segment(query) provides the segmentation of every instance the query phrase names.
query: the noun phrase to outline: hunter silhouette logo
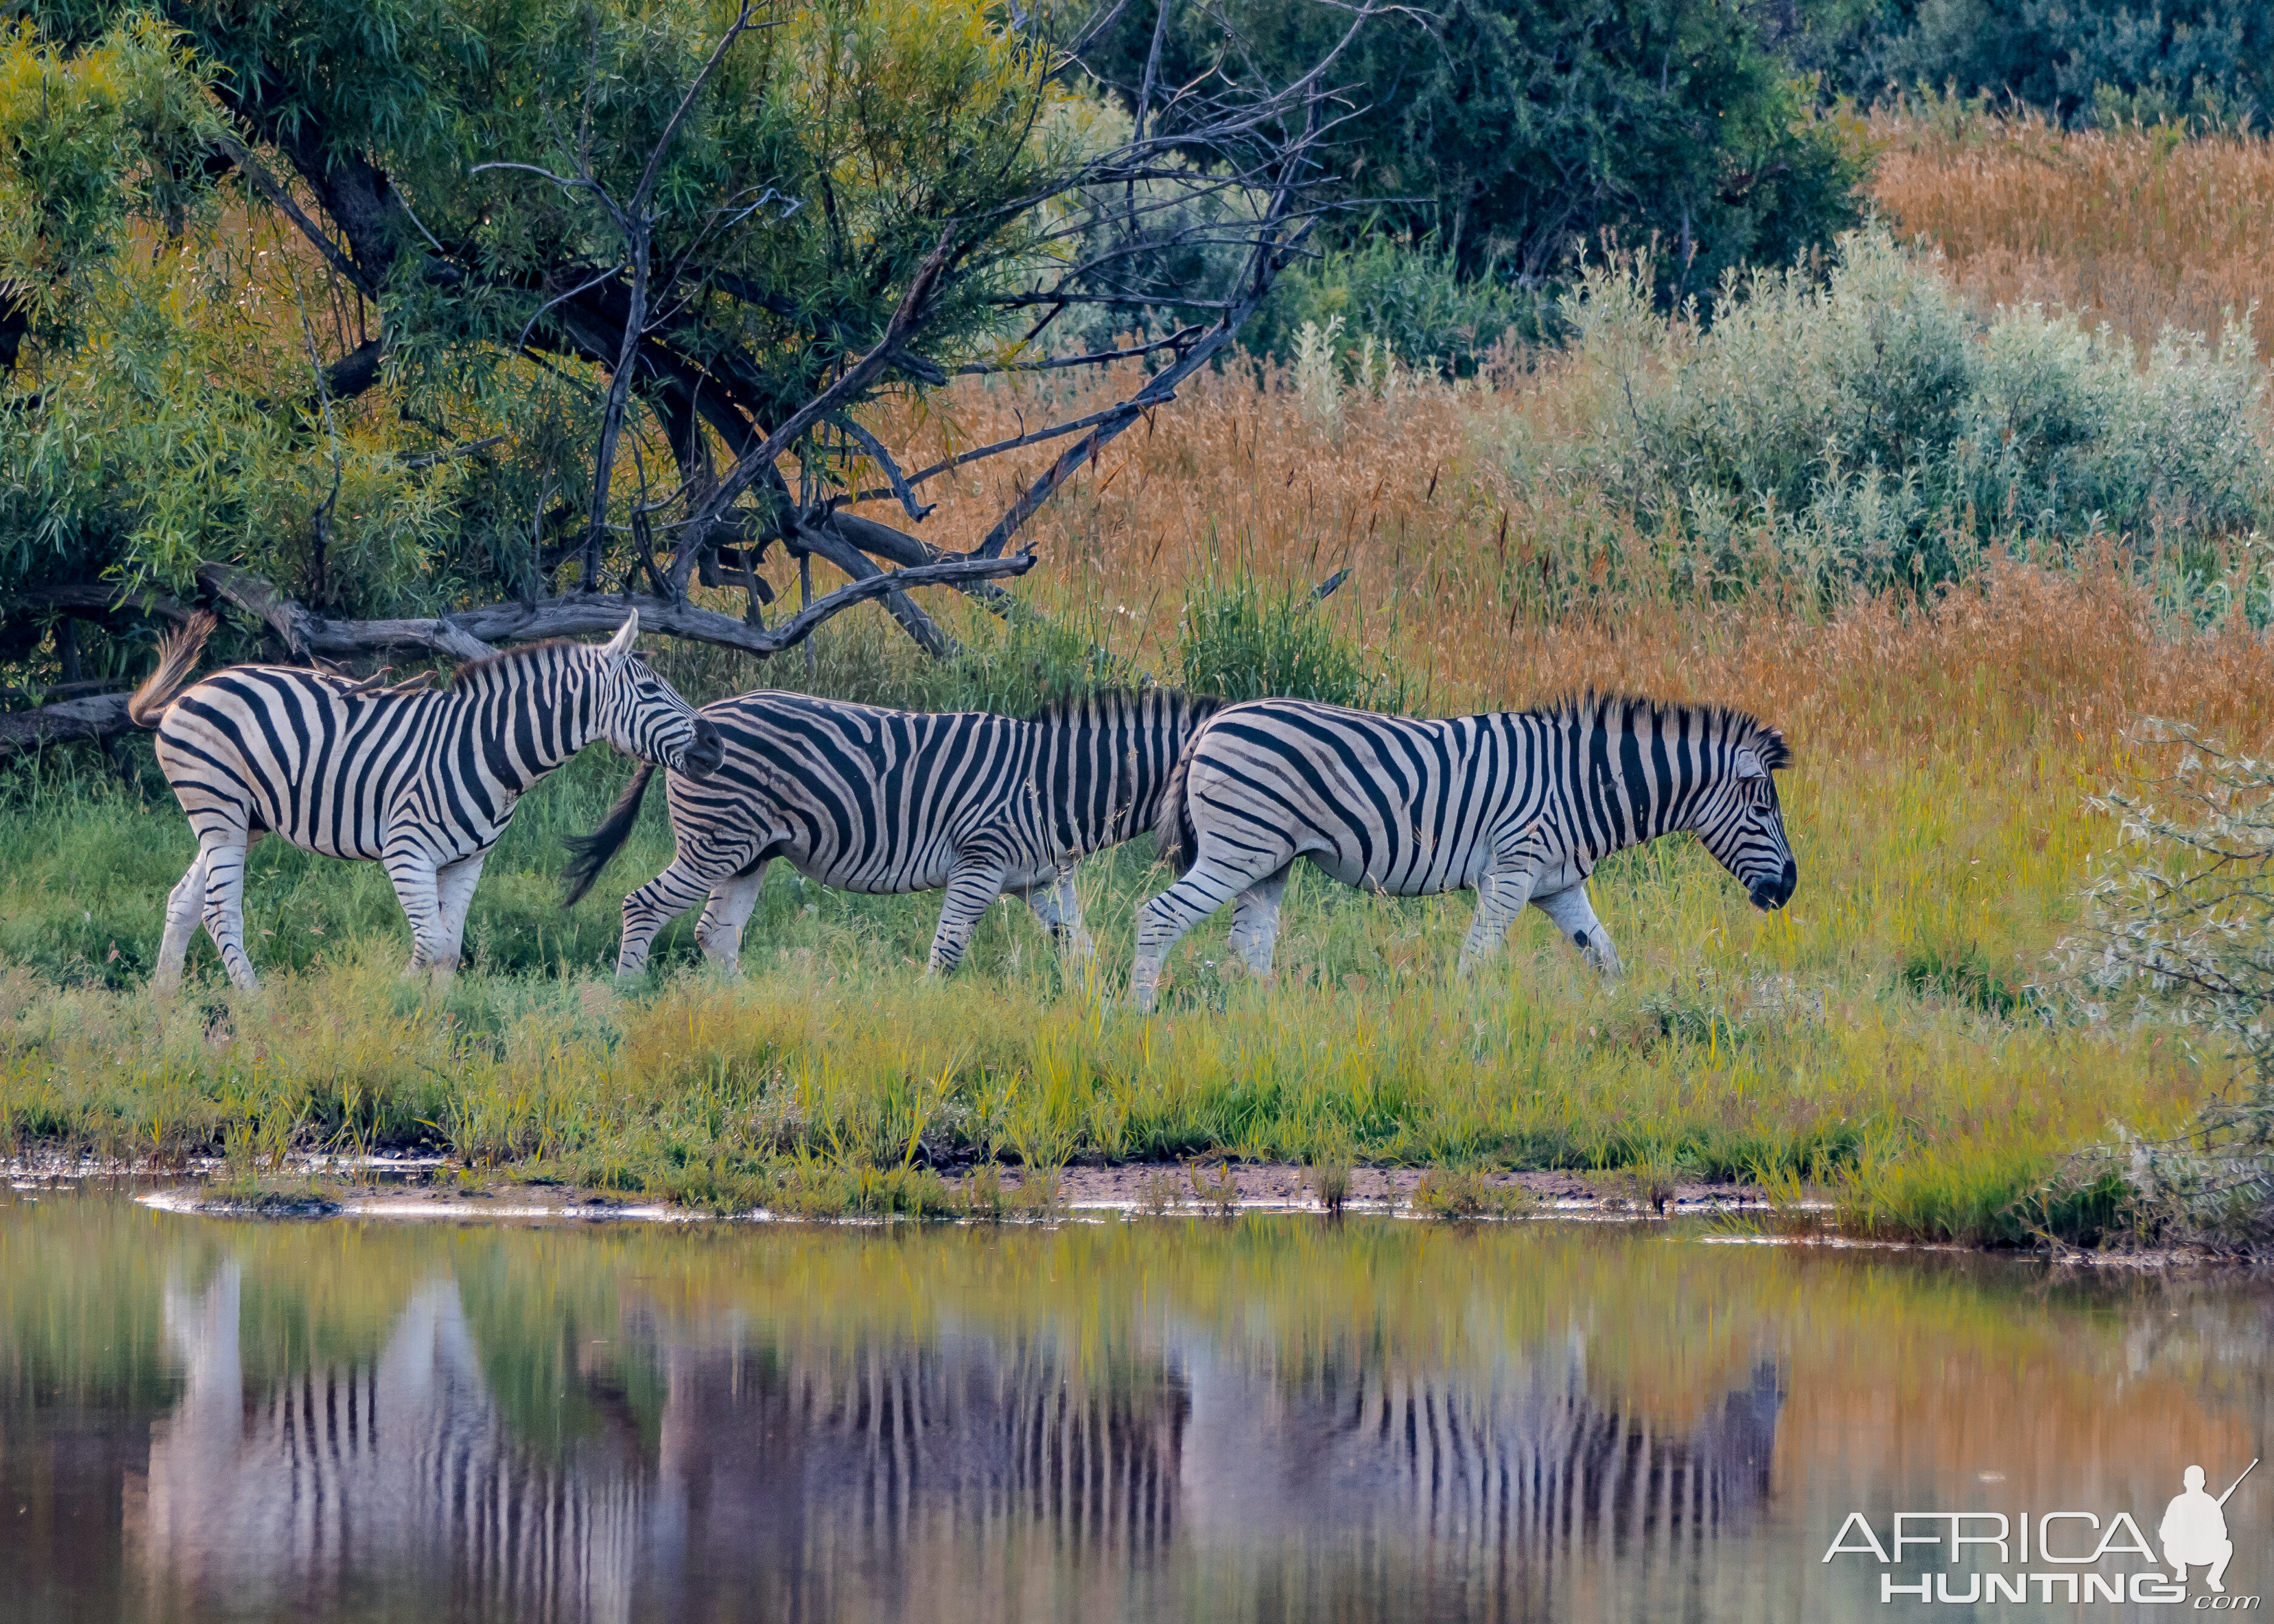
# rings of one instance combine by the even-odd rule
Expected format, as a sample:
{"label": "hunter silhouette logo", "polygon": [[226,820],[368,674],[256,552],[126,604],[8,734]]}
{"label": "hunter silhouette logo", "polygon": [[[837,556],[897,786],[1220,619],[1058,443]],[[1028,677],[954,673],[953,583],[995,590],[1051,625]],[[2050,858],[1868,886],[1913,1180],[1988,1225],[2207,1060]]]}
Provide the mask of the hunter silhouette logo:
{"label": "hunter silhouette logo", "polygon": [[[1850,1512],[1821,1560],[1856,1557],[1877,1560],[1880,1601],[1971,1605],[1981,1604],[2184,1605],[2202,1612],[2253,1612],[2262,1604],[2257,1595],[2228,1595],[2225,1578],[2236,1549],[2225,1515],[2227,1502],[2260,1462],[2254,1459],[2216,1499],[2206,1489],[2207,1473],[2200,1464],[2184,1468],[2181,1492],[2169,1500],[2156,1528],[2155,1545],[2130,1512],[2119,1510],[2112,1516],[2079,1509],[2037,1511],[1908,1511],[1894,1513],[1885,1540],[1864,1512]],[[2190,1595],[2190,1571],[2199,1573],[2202,1590]],[[1887,1570],[1909,1566],[1909,1577]]]}
{"label": "hunter silhouette logo", "polygon": [[2214,1500],[2203,1489],[2206,1475],[2202,1466],[2190,1464],[2183,1474],[2184,1491],[2171,1500],[2159,1526],[2158,1538],[2177,1583],[2186,1584],[2188,1567],[2208,1565],[2205,1583],[2211,1592],[2225,1593],[2224,1576],[2233,1549],[2225,1522],[2224,1505],[2258,1462],[2255,1459],[2225,1492]]}

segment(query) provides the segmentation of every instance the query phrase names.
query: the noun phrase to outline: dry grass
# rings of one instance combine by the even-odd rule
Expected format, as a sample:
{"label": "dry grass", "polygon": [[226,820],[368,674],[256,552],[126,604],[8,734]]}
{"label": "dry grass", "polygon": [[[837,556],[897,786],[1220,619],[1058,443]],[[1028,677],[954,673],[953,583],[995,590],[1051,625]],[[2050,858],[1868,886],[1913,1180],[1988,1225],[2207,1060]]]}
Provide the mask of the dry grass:
{"label": "dry grass", "polygon": [[[1535,921],[1518,928],[1505,966],[1464,987],[1447,975],[1467,901],[1362,898],[1305,876],[1291,891],[1275,985],[1246,983],[1222,963],[1222,922],[1194,931],[1171,965],[1172,1014],[1148,1022],[1113,1006],[1139,904],[1163,878],[1128,852],[1083,873],[1103,953],[1095,979],[1060,971],[1025,920],[996,913],[954,982],[915,974],[937,901],[823,897],[777,875],[748,944],[742,986],[688,975],[627,998],[598,984],[621,894],[659,866],[665,836],[652,821],[600,892],[568,917],[549,910],[558,832],[606,801],[606,775],[564,773],[493,858],[475,909],[474,940],[504,942],[517,906],[539,936],[520,974],[470,974],[441,1004],[395,984],[400,925],[375,875],[266,853],[254,864],[265,952],[300,951],[258,996],[215,989],[161,1019],[134,988],[110,990],[0,966],[0,1138],[54,1138],[160,1156],[214,1144],[252,1168],[292,1140],[352,1145],[431,1132],[463,1157],[713,1205],[936,1206],[918,1151],[999,1152],[1047,1169],[1067,1157],[1347,1159],[1801,1175],[1840,1184],[1851,1222],[1894,1233],[2012,1238],[2015,1199],[2112,1118],[2167,1128],[2227,1072],[2156,1034],[2044,1020],[2027,1001],[2113,832],[2085,799],[2135,771],[2125,737],[2142,715],[2172,716],[2255,747],[2274,737],[2274,652],[2239,617],[2201,627],[2158,605],[2135,560],[2104,551],[2058,570],[2008,562],[1931,601],[1822,603],[1766,569],[1703,599],[1600,482],[1577,474],[1589,380],[1553,359],[1480,383],[1304,395],[1283,375],[1208,375],[1108,449],[1032,525],[1031,603],[1148,670],[1170,674],[1187,589],[1232,569],[1289,584],[1356,572],[1324,611],[1431,711],[1512,706],[1585,685],[1747,705],[1788,731],[1800,753],[1784,793],[1803,880],[1794,907],[1758,915],[1694,846],[1671,843],[1603,868],[1598,901],[1634,974],[1608,996]],[[186,839],[171,811],[55,799],[0,818],[0,921],[43,919],[92,966],[108,942],[154,928]],[[998,439],[1057,409],[1087,410],[1135,387],[1119,374],[942,390],[900,443],[940,450]],[[927,539],[968,548],[1055,449],[1041,448],[936,483]],[[877,610],[832,625],[817,647],[814,684],[877,691],[917,658]],[[2080,139],[2019,133],[1977,154],[1945,142],[1943,175],[2087,169]],[[809,680],[796,658],[705,669],[709,691]],[[2262,149],[2233,143],[2161,161],[2261,177]],[[934,611],[975,643],[993,625],[970,603],[936,595]],[[1985,218],[2044,214],[2016,180]],[[323,920],[323,957],[288,946]],[[2215,207],[2172,203],[2166,216],[2210,222]]]}
{"label": "dry grass", "polygon": [[[1926,606],[1861,599],[1830,615],[1780,605],[1773,580],[1742,601],[1702,605],[1674,582],[1649,579],[1653,544],[1597,492],[1510,470],[1539,453],[1510,449],[1534,423],[1569,417],[1565,380],[1552,368],[1485,388],[1422,387],[1382,401],[1349,395],[1326,421],[1304,412],[1281,377],[1261,388],[1236,375],[1196,379],[1152,430],[1134,429],[1027,532],[1043,565],[1031,579],[1038,599],[1096,623],[1142,665],[1169,666],[1186,583],[1238,560],[1267,580],[1312,581],[1349,566],[1355,580],[1329,603],[1351,632],[1419,680],[1424,703],[1439,711],[1514,705],[1584,684],[1749,704],[1792,731],[1815,766],[1950,754],[1959,736],[1999,757],[2028,741],[2068,738],[2103,770],[2121,731],[2140,714],[2188,716],[2216,730],[2256,738],[2274,725],[2274,653],[2239,621],[2187,640],[2182,658],[2137,575],[2105,551],[2072,572],[2007,565]],[[928,539],[957,549],[974,543],[1041,457],[963,482],[923,527]],[[960,444],[991,438],[1038,414],[1035,400],[1009,388],[954,396],[952,420]],[[1626,583],[1615,600],[1592,604],[1589,587],[1615,568]],[[1131,385],[1121,378],[1087,385],[1081,405]]]}
{"label": "dry grass", "polygon": [[2183,140],[2169,131],[2065,132],[2037,117],[1939,117],[1929,111],[1882,113],[1871,126],[1881,148],[1872,195],[1905,235],[1924,236],[1940,248],[1957,282],[1985,307],[2033,301],[2090,314],[2147,348],[2167,326],[2217,335],[2225,317],[2255,308],[2255,332],[2261,355],[2274,350],[2274,143],[2261,136],[2207,136]]}
{"label": "dry grass", "polygon": [[[2106,555],[2062,572],[2010,563],[1927,605],[1860,600],[1828,614],[1758,597],[1703,605],[1647,581],[1648,543],[1585,494],[1508,472],[1510,433],[1554,415],[1564,381],[1552,372],[1488,392],[1430,387],[1313,415],[1280,386],[1204,379],[1152,431],[1130,433],[1035,528],[1035,602],[1158,669],[1168,665],[1186,584],[1236,557],[1267,581],[1358,570],[1331,611],[1442,710],[1513,704],[1584,683],[1748,704],[1789,730],[1800,751],[1784,793],[1803,883],[1791,909],[1757,914],[1694,846],[1669,845],[1604,867],[1597,897],[1633,974],[1610,996],[1534,921],[1518,929],[1505,968],[1464,986],[1447,974],[1467,900],[1368,900],[1306,876],[1292,890],[1275,986],[1242,981],[1222,959],[1220,922],[1197,930],[1171,963],[1171,1016],[1148,1021],[1112,1006],[1139,903],[1162,879],[1133,853],[1084,871],[1102,952],[1096,981],[1060,974],[1023,920],[998,912],[955,981],[925,982],[911,969],[937,901],[824,898],[819,917],[785,876],[753,928],[741,987],[688,976],[627,999],[596,983],[620,888],[552,928],[582,944],[544,980],[470,974],[441,1006],[400,988],[384,896],[328,956],[254,996],[220,992],[155,1021],[138,990],[55,992],[20,973],[0,981],[0,1130],[164,1154],[214,1142],[255,1167],[291,1139],[355,1145],[431,1132],[467,1160],[718,1205],[937,1207],[918,1147],[999,1153],[1046,1169],[1073,1154],[1149,1160],[1236,1156],[1812,1176],[1845,1189],[1850,1222],[1884,1231],[1979,1239],[2017,1235],[2014,1200],[2111,1118],[2168,1128],[2225,1073],[2152,1034],[2045,1023],[2024,1004],[2112,832],[2083,800],[2130,771],[2124,731],[2150,712],[2257,741],[2274,733],[2274,651],[2238,621],[2195,631],[2161,613],[2130,568]],[[0,907],[55,912],[94,935],[154,925],[169,867],[102,889],[41,853],[95,838],[106,877],[131,842],[179,833],[174,823],[72,805],[72,834],[0,830],[22,861]],[[518,827],[477,901],[477,920],[546,888],[551,849]],[[950,546],[975,539],[1016,476],[1006,470],[949,492],[925,530]],[[832,630],[824,677],[914,658],[878,614]],[[970,388],[944,401],[964,442],[1035,414],[1030,394]],[[311,867],[271,913],[280,948],[302,911],[334,907],[355,870]],[[660,861],[659,830],[609,876],[636,884]],[[1595,564],[1616,556],[1627,589],[1591,599]],[[970,637],[986,630],[975,609],[933,600]]]}

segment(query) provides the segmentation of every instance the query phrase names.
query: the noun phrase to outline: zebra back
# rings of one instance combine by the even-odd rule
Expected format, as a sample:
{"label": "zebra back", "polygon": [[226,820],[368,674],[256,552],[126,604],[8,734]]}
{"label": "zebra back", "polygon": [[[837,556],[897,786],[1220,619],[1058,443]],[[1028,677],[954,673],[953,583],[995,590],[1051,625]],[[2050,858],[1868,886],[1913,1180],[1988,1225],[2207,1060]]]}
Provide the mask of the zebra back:
{"label": "zebra back", "polygon": [[[667,784],[681,857],[706,871],[738,869],[767,851],[780,853],[822,883],[872,893],[922,890],[943,883],[947,855],[983,837],[1002,847],[1012,866],[1032,876],[1117,843],[1152,825],[1176,762],[1220,702],[1168,690],[1110,691],[1058,702],[1021,719],[983,712],[909,713],[784,692],[761,691],[716,703],[703,712],[726,745],[726,763],[712,780],[694,784],[674,771]],[[580,898],[630,833],[648,782],[636,776],[601,827],[572,845],[568,900]]]}
{"label": "zebra back", "polygon": [[382,858],[392,842],[409,839],[442,857],[483,851],[498,838],[521,795],[596,737],[644,754],[685,757],[704,735],[694,711],[641,661],[622,635],[606,647],[560,642],[530,644],[460,666],[442,688],[372,690],[343,678],[297,667],[242,665],[207,677],[166,703],[157,690],[180,673],[171,650],[139,698],[157,717],[159,760],[193,825],[272,830],[306,849],[351,858]]}
{"label": "zebra back", "polygon": [[[1414,895],[1466,885],[1523,846],[1551,873],[1582,880],[1602,856],[1665,834],[1690,829],[1768,906],[1789,895],[1793,871],[1770,775],[1791,760],[1783,735],[1743,711],[1588,693],[1542,708],[1428,721],[1284,698],[1248,702],[1217,711],[1194,741],[1157,821],[1163,846],[1190,850],[1209,828],[1243,849],[1256,843],[1239,831],[1271,830],[1346,883]],[[1292,854],[1267,840],[1273,855]]]}

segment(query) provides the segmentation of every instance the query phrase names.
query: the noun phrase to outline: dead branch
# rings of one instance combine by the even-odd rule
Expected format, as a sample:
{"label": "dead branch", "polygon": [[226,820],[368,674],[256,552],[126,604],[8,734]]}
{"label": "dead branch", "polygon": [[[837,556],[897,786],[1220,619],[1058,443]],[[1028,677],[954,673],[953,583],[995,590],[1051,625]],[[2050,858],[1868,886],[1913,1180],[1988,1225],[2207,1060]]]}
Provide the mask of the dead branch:
{"label": "dead branch", "polygon": [[59,702],[21,711],[0,712],[0,756],[54,743],[75,741],[100,741],[133,728],[126,712],[128,695],[121,693]]}

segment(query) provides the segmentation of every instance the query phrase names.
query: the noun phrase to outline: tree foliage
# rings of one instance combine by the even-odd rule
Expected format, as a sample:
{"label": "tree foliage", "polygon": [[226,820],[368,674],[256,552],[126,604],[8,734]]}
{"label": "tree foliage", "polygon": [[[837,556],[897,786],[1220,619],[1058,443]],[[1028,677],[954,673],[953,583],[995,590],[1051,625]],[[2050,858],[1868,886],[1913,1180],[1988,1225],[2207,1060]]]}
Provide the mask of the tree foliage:
{"label": "tree foliage", "polygon": [[[292,657],[404,646],[470,653],[483,636],[544,635],[595,618],[569,599],[634,592],[661,629],[767,652],[801,626],[764,628],[766,557],[777,546],[872,583],[883,560],[979,592],[1024,566],[1009,545],[1028,514],[1232,335],[1307,229],[1327,78],[1317,72],[1185,86],[1130,127],[1073,84],[1056,24],[972,0],[719,0],[661,10],[611,0],[561,8],[528,0],[171,1],[148,11],[106,0],[0,0],[0,658],[117,667],[151,616],[218,597]],[[884,497],[919,524],[921,481],[864,423],[883,403],[969,372],[1088,359],[1049,353],[1054,320],[1129,304],[1120,267],[1199,248],[1216,280],[1180,290],[1201,318],[1152,351],[1150,381],[1098,421],[1038,427],[1030,440],[1073,442],[968,560],[848,509]],[[918,640],[943,652],[946,639],[896,582],[880,592]],[[740,618],[691,601],[696,584],[742,588]],[[1344,9],[1326,54],[1367,19]]]}
{"label": "tree foliage", "polygon": [[2133,0],[1812,0],[1795,10],[1798,27],[1787,42],[1799,60],[1821,68],[1852,94],[1869,98],[1919,86],[2026,102],[2068,122],[2155,121],[2183,116],[2229,129],[2274,117],[2274,10],[2243,0],[2182,0],[2142,7]]}
{"label": "tree foliage", "polygon": [[[1402,8],[1354,41],[1344,75],[1359,105],[1337,134],[1351,146],[1350,182],[1393,231],[1413,240],[1434,236],[1471,275],[1489,267],[1519,280],[1538,280],[1567,267],[1576,246],[1611,229],[1638,244],[1656,236],[1675,293],[1710,289],[1726,267],[1743,263],[1785,264],[1854,222],[1862,153],[1853,128],[1814,115],[1812,92],[1767,44],[1754,8],[1713,0],[1451,0],[1439,8]],[[1156,79],[1175,83],[1223,64],[1266,75],[1320,48],[1331,15],[1293,0],[1232,0],[1221,6],[1170,0],[1164,11],[1133,6],[1088,58],[1099,78],[1127,96],[1143,83],[1160,34]]]}

